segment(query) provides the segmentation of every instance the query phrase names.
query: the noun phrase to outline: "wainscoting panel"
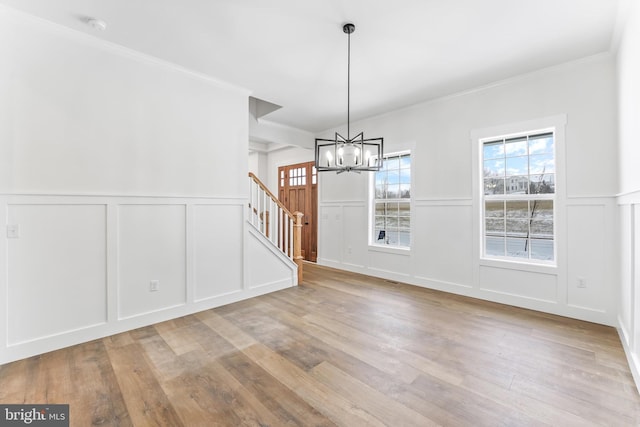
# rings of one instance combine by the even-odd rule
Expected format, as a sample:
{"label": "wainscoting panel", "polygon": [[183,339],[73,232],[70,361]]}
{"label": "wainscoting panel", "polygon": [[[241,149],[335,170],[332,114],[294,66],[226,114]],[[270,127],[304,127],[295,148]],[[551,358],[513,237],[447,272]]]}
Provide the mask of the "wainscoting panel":
{"label": "wainscoting panel", "polygon": [[606,232],[607,234],[606,205],[592,205],[568,206],[567,211],[568,218],[567,225],[569,247],[568,251],[568,272],[567,303],[571,306],[604,312],[612,305],[607,296],[612,294],[606,290],[611,288],[611,278],[606,273],[607,245]]}
{"label": "wainscoting panel", "polygon": [[342,206],[338,205],[321,206],[319,208],[320,225],[318,232],[318,248],[320,257],[329,262],[342,263],[343,256],[342,249],[344,243],[342,237],[343,222],[342,217]]}
{"label": "wainscoting panel", "polygon": [[367,254],[366,250],[368,242],[368,207],[364,204],[344,206],[343,209],[344,227],[343,227],[341,240],[343,245],[342,249],[344,256],[344,262],[354,266],[363,267],[366,263]]}
{"label": "wainscoting panel", "polygon": [[482,290],[494,293],[552,303],[556,303],[558,293],[557,276],[553,274],[547,274],[502,268],[484,266],[480,266],[480,286]]}
{"label": "wainscoting panel", "polygon": [[[186,298],[186,205],[161,204],[119,205],[118,213],[118,318],[127,318],[185,304]],[[151,291],[152,280],[157,282],[157,290]]]}
{"label": "wainscoting panel", "polygon": [[18,229],[12,236],[7,235],[8,297],[6,302],[7,314],[8,345],[16,345],[107,322],[106,255],[106,205],[54,204],[20,204],[8,204],[7,209],[7,224]]}
{"label": "wainscoting panel", "polygon": [[634,277],[633,271],[634,259],[634,236],[633,225],[634,221],[632,215],[634,207],[629,204],[619,206],[620,236],[620,244],[621,248],[620,259],[620,284],[619,321],[628,333],[632,333],[634,302],[634,287],[633,283]]}
{"label": "wainscoting panel", "polygon": [[413,238],[412,245],[421,257],[415,259],[414,271],[416,276],[429,280],[442,281],[470,286],[473,281],[473,258],[472,209],[470,205],[434,205],[417,205],[414,209]]}
{"label": "wainscoting panel", "polygon": [[194,205],[194,217],[192,234],[194,241],[194,274],[195,300],[200,301],[219,296],[242,291],[242,278],[243,240],[237,237],[242,235],[243,221],[238,221],[243,218],[243,205]]}

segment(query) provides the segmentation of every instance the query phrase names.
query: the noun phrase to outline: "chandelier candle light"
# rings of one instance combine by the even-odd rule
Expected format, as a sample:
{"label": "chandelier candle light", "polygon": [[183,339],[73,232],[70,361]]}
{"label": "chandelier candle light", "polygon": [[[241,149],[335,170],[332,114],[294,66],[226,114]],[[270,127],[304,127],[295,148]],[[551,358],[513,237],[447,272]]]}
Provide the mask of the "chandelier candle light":
{"label": "chandelier candle light", "polygon": [[345,172],[376,171],[380,170],[383,160],[383,138],[364,139],[363,131],[351,139],[350,132],[350,38],[355,29],[355,24],[348,23],[343,26],[343,32],[348,35],[348,68],[347,78],[348,82],[347,93],[347,138],[336,132],[334,140],[318,138],[315,139],[315,162],[317,171],[335,171],[339,173]]}

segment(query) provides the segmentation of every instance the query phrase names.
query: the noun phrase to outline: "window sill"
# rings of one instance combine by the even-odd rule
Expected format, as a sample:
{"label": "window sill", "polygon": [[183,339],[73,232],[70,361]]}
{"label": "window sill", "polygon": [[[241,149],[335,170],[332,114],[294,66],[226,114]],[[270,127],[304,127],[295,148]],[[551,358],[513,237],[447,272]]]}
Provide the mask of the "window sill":
{"label": "window sill", "polygon": [[479,262],[480,266],[484,266],[497,268],[531,272],[556,275],[558,272],[557,264],[553,263],[537,263],[525,262],[514,259],[510,259],[480,258]]}
{"label": "window sill", "polygon": [[410,248],[405,248],[393,247],[377,245],[372,245],[370,244],[368,248],[370,250],[368,251],[387,253],[398,255],[408,256],[412,253]]}

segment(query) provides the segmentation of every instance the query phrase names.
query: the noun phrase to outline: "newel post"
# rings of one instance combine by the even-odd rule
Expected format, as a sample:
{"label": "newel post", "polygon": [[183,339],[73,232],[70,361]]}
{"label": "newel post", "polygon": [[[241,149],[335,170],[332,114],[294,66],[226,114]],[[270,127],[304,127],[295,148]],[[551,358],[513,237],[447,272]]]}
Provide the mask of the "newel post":
{"label": "newel post", "polygon": [[301,244],[302,233],[302,229],[303,225],[302,220],[304,214],[298,211],[297,211],[292,214],[295,216],[294,233],[294,252],[293,261],[297,264],[298,268],[298,283],[301,284],[303,277],[303,260]]}

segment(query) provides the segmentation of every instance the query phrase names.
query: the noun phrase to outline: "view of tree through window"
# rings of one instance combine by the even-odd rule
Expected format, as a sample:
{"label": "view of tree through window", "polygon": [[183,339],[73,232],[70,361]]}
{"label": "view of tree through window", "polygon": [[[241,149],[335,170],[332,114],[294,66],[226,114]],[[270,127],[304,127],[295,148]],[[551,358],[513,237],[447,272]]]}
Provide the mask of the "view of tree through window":
{"label": "view of tree through window", "polygon": [[405,248],[409,248],[411,243],[410,220],[411,180],[411,158],[409,153],[386,156],[381,170],[376,172],[374,178],[373,215],[373,230],[372,243],[376,245],[382,245]]}
{"label": "view of tree through window", "polygon": [[555,261],[554,244],[555,159],[554,134],[549,132],[502,139],[494,139],[482,143],[483,169],[484,254],[488,257],[507,257],[549,261]]}

